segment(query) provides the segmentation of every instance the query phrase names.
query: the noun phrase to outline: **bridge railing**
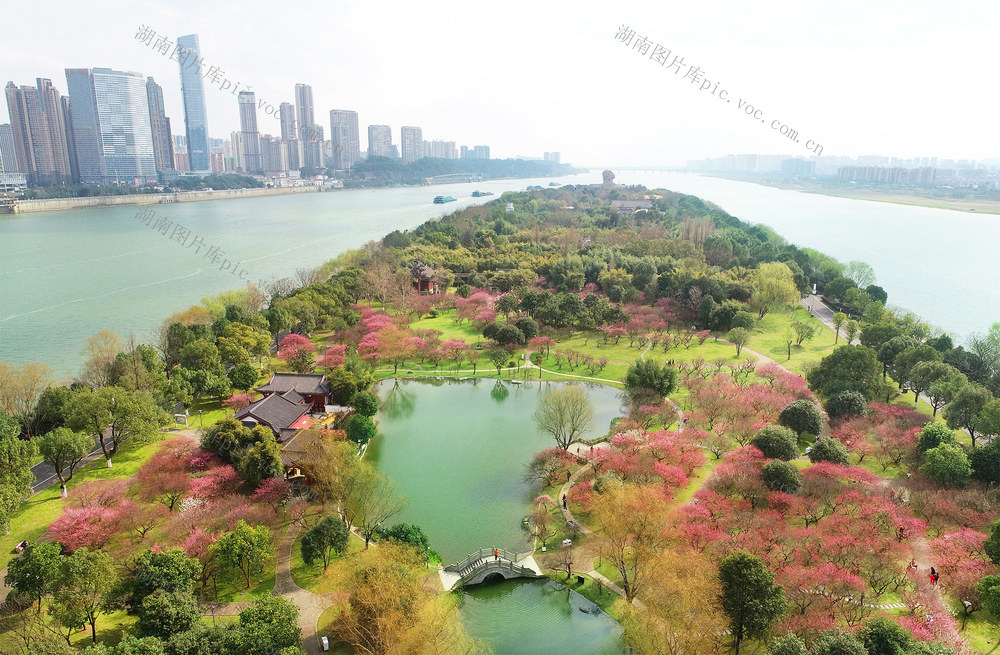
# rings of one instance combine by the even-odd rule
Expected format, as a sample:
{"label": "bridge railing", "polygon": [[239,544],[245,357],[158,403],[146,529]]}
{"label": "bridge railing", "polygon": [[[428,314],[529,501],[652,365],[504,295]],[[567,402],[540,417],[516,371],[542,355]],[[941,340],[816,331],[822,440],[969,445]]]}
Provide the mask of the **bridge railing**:
{"label": "bridge railing", "polygon": [[[460,562],[445,567],[444,571],[456,572],[460,572],[474,562],[485,559],[494,560],[494,548],[483,548],[470,554]],[[499,548],[498,550],[500,559],[512,562],[517,562],[532,553],[521,554],[510,551],[504,548]]]}

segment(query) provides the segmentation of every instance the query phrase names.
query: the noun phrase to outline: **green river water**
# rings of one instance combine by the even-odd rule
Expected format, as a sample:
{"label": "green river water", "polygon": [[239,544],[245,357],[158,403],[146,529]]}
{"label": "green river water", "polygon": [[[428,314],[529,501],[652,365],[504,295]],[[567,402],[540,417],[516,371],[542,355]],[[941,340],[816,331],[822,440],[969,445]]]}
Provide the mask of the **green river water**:
{"label": "green river water", "polygon": [[[384,407],[379,415],[379,434],[366,455],[381,472],[391,477],[409,503],[401,515],[391,520],[419,523],[447,564],[457,561],[478,548],[498,546],[521,552],[529,545],[527,533],[519,526],[537,489],[522,480],[524,468],[534,452],[552,445],[551,439],[538,431],[532,416],[541,393],[555,383],[530,382],[518,385],[486,379],[463,382],[451,380],[382,382],[377,390]],[[621,627],[606,614],[580,611],[597,609],[590,601],[548,580],[507,582],[472,587],[464,593],[462,617],[470,634],[489,643],[497,655],[616,655],[623,652],[619,642]],[[622,414],[617,391],[607,387],[584,385],[596,413],[591,436],[605,433],[612,419]]]}

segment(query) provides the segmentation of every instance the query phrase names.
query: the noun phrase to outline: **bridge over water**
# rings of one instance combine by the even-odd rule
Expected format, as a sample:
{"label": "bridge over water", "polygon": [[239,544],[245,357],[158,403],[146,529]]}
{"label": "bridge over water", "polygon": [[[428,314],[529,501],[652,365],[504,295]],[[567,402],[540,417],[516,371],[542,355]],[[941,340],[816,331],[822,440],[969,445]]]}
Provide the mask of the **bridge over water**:
{"label": "bridge over water", "polygon": [[426,178],[427,184],[459,183],[462,182],[472,182],[481,181],[482,177],[479,175],[472,173],[453,173],[451,174],[444,174]]}
{"label": "bridge over water", "polygon": [[465,586],[479,584],[488,580],[522,578],[537,578],[544,577],[531,552],[518,554],[504,549],[498,549],[498,556],[494,556],[494,548],[483,548],[469,555],[460,562],[450,565],[439,571],[442,583],[446,591]]}

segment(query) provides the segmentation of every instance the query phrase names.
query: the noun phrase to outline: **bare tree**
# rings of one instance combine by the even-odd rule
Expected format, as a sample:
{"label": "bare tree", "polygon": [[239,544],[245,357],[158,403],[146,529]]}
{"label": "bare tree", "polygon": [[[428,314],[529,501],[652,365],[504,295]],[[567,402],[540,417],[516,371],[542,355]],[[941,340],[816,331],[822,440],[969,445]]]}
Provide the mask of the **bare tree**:
{"label": "bare tree", "polygon": [[27,425],[42,392],[53,383],[50,369],[44,364],[33,362],[29,362],[19,366],[0,362],[0,405],[5,413],[18,419],[22,425]]}
{"label": "bare tree", "polygon": [[302,287],[310,286],[315,284],[319,284],[325,281],[323,273],[320,267],[313,267],[309,268],[296,268],[295,273]]}
{"label": "bare tree", "polygon": [[546,392],[541,398],[534,415],[540,429],[552,435],[558,446],[566,450],[592,426],[594,415],[593,408],[584,390],[578,385],[573,384]]}
{"label": "bare tree", "polygon": [[104,329],[88,338],[83,353],[88,356],[80,377],[81,381],[92,388],[100,388],[108,385],[111,368],[118,354],[123,348],[123,344],[120,338],[110,330]]}

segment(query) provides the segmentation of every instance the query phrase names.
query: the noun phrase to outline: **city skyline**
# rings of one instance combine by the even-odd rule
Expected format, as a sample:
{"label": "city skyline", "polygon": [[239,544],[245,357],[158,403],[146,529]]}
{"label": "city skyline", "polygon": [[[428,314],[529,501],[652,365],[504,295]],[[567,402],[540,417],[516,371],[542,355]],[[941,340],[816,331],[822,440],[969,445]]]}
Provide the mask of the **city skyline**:
{"label": "city skyline", "polygon": [[[500,15],[450,2],[438,3],[432,13],[422,6],[370,7],[357,2],[310,6],[310,23],[322,37],[323,48],[308,46],[301,17],[249,1],[240,15],[244,27],[233,33],[231,7],[180,2],[144,7],[133,25],[108,30],[93,10],[70,5],[60,9],[64,19],[41,43],[34,34],[11,29],[0,46],[3,78],[23,83],[41,76],[57,80],[68,65],[108,66],[152,76],[163,84],[168,116],[176,123],[182,116],[175,61],[138,43],[134,37],[142,23],[175,40],[178,34],[200,34],[204,64],[223,68],[228,77],[272,105],[293,101],[292,88],[297,81],[313,86],[315,112],[345,107],[358,111],[362,124],[420,125],[424,132],[464,143],[492,143],[495,157],[559,150],[564,160],[584,165],[682,165],[686,160],[732,152],[784,153],[790,149],[781,137],[735,108],[740,98],[824,145],[824,154],[855,155],[874,152],[903,157],[924,156],[981,159],[1000,155],[1000,138],[981,88],[991,76],[991,29],[1000,7],[968,0],[946,10],[846,2],[833,11],[776,1],[766,16],[754,8],[714,2],[696,7],[663,6],[650,2],[612,8],[595,2],[542,5],[516,2]],[[669,48],[731,89],[732,105],[717,101],[613,38],[621,24]],[[216,137],[238,130],[238,116],[229,103],[236,96],[207,86],[208,120]],[[428,39],[442,14],[450,16],[449,33],[476,35],[475,57],[458,55],[452,38]],[[30,24],[33,8],[17,3],[4,16],[13,24]],[[361,25],[380,24],[388,11],[394,19],[377,40],[362,35]],[[259,116],[261,134],[278,135],[277,117]],[[105,11],[134,16],[134,6],[111,0]],[[712,16],[722,11],[732,19],[715,26]],[[508,45],[513,36],[526,46],[515,53]],[[578,89],[596,87],[608,92],[583,95]],[[889,68],[876,62],[913,62]],[[100,28],[102,39],[82,38]],[[606,121],[607,129],[592,130],[596,121]],[[625,103],[615,88],[635,100]]]}

